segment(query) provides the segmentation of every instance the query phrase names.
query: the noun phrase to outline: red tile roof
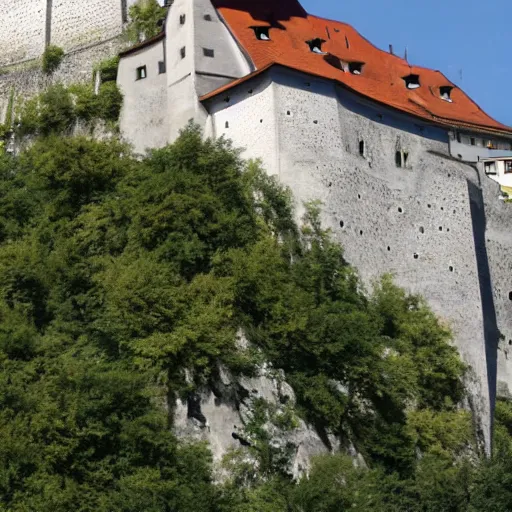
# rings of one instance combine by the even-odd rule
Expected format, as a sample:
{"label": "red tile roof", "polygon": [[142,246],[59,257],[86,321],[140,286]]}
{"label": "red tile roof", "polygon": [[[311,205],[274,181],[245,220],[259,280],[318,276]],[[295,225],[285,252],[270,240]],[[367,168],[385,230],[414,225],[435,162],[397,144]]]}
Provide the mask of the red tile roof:
{"label": "red tile roof", "polygon": [[[252,60],[258,73],[275,64],[336,81],[354,91],[378,102],[436,123],[511,135],[512,129],[491,118],[461,90],[448,80],[441,72],[411,65],[404,59],[378,49],[347,24],[308,15],[297,0],[213,0],[214,5],[225,20],[233,34]],[[357,76],[341,70],[329,63],[325,55],[312,53],[306,41],[317,38],[324,39],[321,50],[346,62],[364,62],[362,74]],[[270,42],[256,39],[253,26],[270,26]],[[419,75],[421,87],[413,90],[407,89],[403,77],[411,75]],[[254,73],[202,97],[206,99],[216,95],[251,77]],[[441,99],[439,89],[443,86],[452,86],[451,103]]]}

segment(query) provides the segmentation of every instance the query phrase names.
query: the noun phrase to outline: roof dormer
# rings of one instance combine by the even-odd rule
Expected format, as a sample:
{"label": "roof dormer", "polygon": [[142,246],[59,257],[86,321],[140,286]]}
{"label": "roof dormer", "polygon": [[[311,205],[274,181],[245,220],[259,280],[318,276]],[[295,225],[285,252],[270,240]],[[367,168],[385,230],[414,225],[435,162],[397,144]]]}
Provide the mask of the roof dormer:
{"label": "roof dormer", "polygon": [[451,93],[454,87],[450,86],[441,86],[440,89],[440,97],[445,101],[450,102],[454,102],[451,98]]}
{"label": "roof dormer", "polygon": [[261,41],[269,41],[271,40],[270,35],[270,27],[266,26],[254,26],[250,28],[252,28],[254,32],[257,39]]}
{"label": "roof dormer", "polygon": [[419,75],[415,74],[411,74],[402,78],[404,81],[407,88],[411,90],[420,88],[421,87]]}
{"label": "roof dormer", "polygon": [[309,47],[311,52],[318,54],[326,55],[324,54],[327,53],[322,50],[322,46],[326,41],[320,38],[316,38],[305,42],[307,43]]}
{"label": "roof dormer", "polygon": [[349,62],[348,65],[348,69],[351,74],[356,75],[361,75],[363,71],[363,68],[365,64],[363,62],[359,62],[353,61],[355,62]]}

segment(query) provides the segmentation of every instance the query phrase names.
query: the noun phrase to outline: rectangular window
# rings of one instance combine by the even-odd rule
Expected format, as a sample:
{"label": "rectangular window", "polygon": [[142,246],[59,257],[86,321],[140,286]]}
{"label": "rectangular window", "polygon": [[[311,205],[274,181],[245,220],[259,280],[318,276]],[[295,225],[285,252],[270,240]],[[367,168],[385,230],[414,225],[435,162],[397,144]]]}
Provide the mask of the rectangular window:
{"label": "rectangular window", "polygon": [[471,145],[474,146],[476,145],[476,141],[474,137],[471,137]]}
{"label": "rectangular window", "polygon": [[180,25],[184,25],[186,21],[186,16],[187,15],[183,14],[181,15],[180,16]]}
{"label": "rectangular window", "polygon": [[159,74],[162,74],[166,73],[166,65],[164,61],[159,61],[158,64],[158,70]]}
{"label": "rectangular window", "polygon": [[136,71],[136,80],[146,79],[145,78],[147,77],[147,69],[145,65],[144,66],[138,67]]}
{"label": "rectangular window", "polygon": [[510,160],[506,161],[505,162],[505,174],[512,173],[512,161]]}
{"label": "rectangular window", "polygon": [[180,50],[180,55],[183,60],[186,56],[186,47],[182,47]]}
{"label": "rectangular window", "polygon": [[496,174],[496,163],[494,162],[486,162],[484,165],[484,169],[486,174],[492,174],[492,175]]}
{"label": "rectangular window", "polygon": [[214,51],[213,49],[203,48],[203,54],[205,57],[214,58]]}

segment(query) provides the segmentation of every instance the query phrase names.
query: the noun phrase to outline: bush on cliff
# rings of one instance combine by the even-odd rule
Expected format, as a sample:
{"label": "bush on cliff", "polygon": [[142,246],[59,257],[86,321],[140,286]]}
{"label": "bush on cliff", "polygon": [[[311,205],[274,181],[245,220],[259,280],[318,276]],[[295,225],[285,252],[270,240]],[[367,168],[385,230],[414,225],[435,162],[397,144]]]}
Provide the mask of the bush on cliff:
{"label": "bush on cliff", "polygon": [[[190,126],[174,144],[138,160],[123,143],[49,135],[15,158],[0,154],[0,505],[7,510],[106,511],[314,511],[365,510],[464,511],[477,481],[475,498],[484,503],[490,493],[499,507],[507,505],[507,494],[497,496],[488,472],[498,468],[501,482],[507,482],[509,468],[504,456],[480,468],[472,458],[475,448],[470,415],[456,407],[463,395],[461,380],[465,369],[449,342],[450,336],[420,298],[406,294],[386,277],[365,295],[356,272],[345,262],[341,249],[319,225],[317,205],[309,205],[303,227],[295,225],[289,193],[252,163],[246,164],[226,140],[203,141],[197,129]],[[345,443],[354,442],[370,468],[358,469],[341,455],[319,459],[309,479],[296,486],[260,444],[261,474],[249,481],[236,475],[222,485],[213,485],[211,459],[206,446],[180,442],[171,434],[173,401],[216,379],[219,362],[234,372],[251,371],[260,359],[235,347],[236,333],[241,326],[268,362],[285,371],[297,394],[299,412],[322,432],[336,434]],[[508,411],[503,409],[503,454],[509,453]],[[57,112],[47,121],[56,126],[62,117]]]}

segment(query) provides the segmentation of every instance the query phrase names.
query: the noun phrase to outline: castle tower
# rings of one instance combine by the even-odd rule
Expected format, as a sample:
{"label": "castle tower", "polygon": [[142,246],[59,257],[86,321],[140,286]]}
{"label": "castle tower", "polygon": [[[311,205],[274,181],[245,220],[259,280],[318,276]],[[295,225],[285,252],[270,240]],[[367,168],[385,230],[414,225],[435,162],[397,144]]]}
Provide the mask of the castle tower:
{"label": "castle tower", "polygon": [[165,24],[165,31],[157,36],[123,52],[118,74],[118,81],[125,98],[121,120],[124,135],[140,150],[161,146],[176,138],[180,130],[191,118],[204,126],[209,116],[199,100],[201,96],[250,73],[253,68],[210,0],[177,0],[170,5]]}

